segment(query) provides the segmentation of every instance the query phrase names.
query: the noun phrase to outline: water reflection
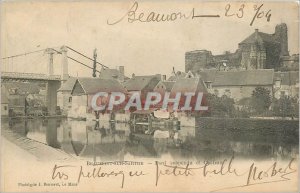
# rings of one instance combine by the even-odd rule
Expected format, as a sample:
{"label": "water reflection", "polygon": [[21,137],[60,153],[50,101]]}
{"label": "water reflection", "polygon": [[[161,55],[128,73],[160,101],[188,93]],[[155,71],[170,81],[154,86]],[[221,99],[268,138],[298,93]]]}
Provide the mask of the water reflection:
{"label": "water reflection", "polygon": [[67,120],[51,119],[46,120],[36,119],[31,120],[21,120],[8,122],[2,121],[2,128],[11,131],[20,135],[46,144],[54,148],[60,149],[81,159],[91,159],[95,161],[120,160],[127,160],[131,158],[170,158],[178,160],[183,159],[194,159],[215,160],[230,156],[234,153],[236,156],[247,159],[288,159],[292,157],[298,156],[298,144],[293,142],[299,139],[290,139],[294,136],[288,136],[284,137],[279,134],[274,134],[270,136],[260,136],[250,135],[246,133],[233,133],[215,130],[204,130],[200,131],[196,128],[192,127],[182,127],[179,132],[178,136],[182,142],[180,146],[174,146],[173,139],[154,139],[152,135],[138,134],[133,134],[129,125],[124,123]]}

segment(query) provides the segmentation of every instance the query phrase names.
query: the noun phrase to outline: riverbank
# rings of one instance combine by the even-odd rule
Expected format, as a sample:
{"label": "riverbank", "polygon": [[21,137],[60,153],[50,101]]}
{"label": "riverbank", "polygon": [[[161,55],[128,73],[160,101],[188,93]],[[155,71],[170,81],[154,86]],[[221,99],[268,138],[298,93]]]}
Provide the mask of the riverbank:
{"label": "riverbank", "polygon": [[16,155],[21,155],[19,159],[23,159],[27,160],[27,158],[32,160],[33,159],[40,161],[74,161],[77,159],[76,158],[58,149],[53,148],[45,144],[28,138],[8,130],[1,130],[1,144],[4,150],[1,152],[5,155],[8,153],[12,153]]}

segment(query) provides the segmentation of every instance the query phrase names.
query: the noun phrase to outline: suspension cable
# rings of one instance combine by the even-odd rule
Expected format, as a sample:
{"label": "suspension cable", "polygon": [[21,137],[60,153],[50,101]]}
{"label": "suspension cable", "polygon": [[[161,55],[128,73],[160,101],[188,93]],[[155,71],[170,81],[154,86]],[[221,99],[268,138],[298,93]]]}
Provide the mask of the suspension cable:
{"label": "suspension cable", "polygon": [[[66,46],[67,48],[76,53],[90,60],[94,61],[95,60],[85,55],[78,51],[74,50],[75,49],[68,47],[70,46]],[[103,64],[100,63],[96,61],[96,63],[106,68],[109,68]]]}
{"label": "suspension cable", "polygon": [[[69,56],[66,57],[84,66],[88,68],[93,69],[93,68],[75,59]],[[100,71],[96,70],[96,71],[100,73]]]}
{"label": "suspension cable", "polygon": [[46,50],[44,49],[40,49],[42,50],[31,51],[33,52],[28,52],[20,54],[7,57],[1,58],[3,59],[7,59],[17,57],[26,55],[39,52]]}

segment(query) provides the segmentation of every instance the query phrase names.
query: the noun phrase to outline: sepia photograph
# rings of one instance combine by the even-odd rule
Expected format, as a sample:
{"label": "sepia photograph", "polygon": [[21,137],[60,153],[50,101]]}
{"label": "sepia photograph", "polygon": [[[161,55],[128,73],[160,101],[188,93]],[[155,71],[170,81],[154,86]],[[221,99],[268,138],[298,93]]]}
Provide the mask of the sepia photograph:
{"label": "sepia photograph", "polygon": [[299,1],[212,1],[190,0],[184,1],[122,0],[55,0],[51,1],[25,0],[1,1],[1,53],[1,139],[0,148],[1,175],[0,192],[9,192],[299,192]]}

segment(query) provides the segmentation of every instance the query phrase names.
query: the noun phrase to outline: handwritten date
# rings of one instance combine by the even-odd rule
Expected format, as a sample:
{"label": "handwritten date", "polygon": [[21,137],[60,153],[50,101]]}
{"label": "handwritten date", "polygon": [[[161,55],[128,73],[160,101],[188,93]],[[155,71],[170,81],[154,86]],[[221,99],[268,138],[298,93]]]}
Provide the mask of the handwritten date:
{"label": "handwritten date", "polygon": [[[267,20],[265,21],[270,22],[272,14],[271,15],[271,10],[266,9],[266,10],[263,9],[264,4],[260,4],[262,5],[254,5],[253,8],[254,14],[251,20],[250,25],[251,27],[257,19],[267,18],[265,19]],[[244,17],[245,9],[246,5],[245,4],[241,4],[238,10],[232,10],[231,5],[232,4],[227,4],[225,7],[225,16],[228,17],[235,17],[239,18],[239,19]]]}

